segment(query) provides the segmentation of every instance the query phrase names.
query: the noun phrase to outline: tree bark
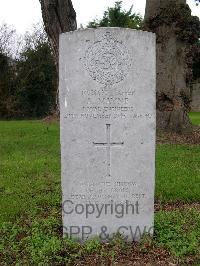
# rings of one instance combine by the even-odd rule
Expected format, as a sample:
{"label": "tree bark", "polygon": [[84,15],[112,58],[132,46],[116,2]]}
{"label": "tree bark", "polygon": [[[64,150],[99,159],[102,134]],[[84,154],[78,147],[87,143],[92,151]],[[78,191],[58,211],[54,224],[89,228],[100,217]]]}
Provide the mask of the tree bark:
{"label": "tree bark", "polygon": [[[159,13],[161,12],[159,11],[169,3],[169,0],[146,0],[145,18],[145,21],[149,20],[148,19],[153,17]],[[172,2],[175,2],[179,4],[186,4],[186,0],[172,0]]]}
{"label": "tree bark", "polygon": [[[62,33],[77,30],[76,13],[73,7],[71,0],[39,0],[41,4],[42,13],[44,25],[53,51],[55,64],[56,65],[57,75],[58,77],[59,67],[59,35]],[[59,91],[57,88],[56,105],[56,113],[59,114]],[[58,80],[57,83],[58,85]]]}
{"label": "tree bark", "polygon": [[48,35],[54,55],[56,66],[58,72],[59,52],[59,37],[60,33],[68,32],[69,31],[73,31],[77,29],[76,17],[76,13],[73,7],[71,0],[40,0],[42,12],[43,19],[45,27],[45,29]]}
{"label": "tree bark", "polygon": [[[188,78],[190,71],[188,67],[187,60],[188,45],[185,41],[181,41],[177,36],[177,24],[175,20],[174,23],[163,23],[163,21],[155,23],[157,19],[162,19],[159,16],[164,8],[170,5],[186,5],[186,0],[146,0],[145,27],[146,30],[155,32],[157,36],[157,130],[166,130],[178,132],[189,131],[193,128],[189,120],[188,113],[190,108],[191,94]],[[172,14],[165,14],[165,20],[167,15],[170,20],[168,21],[172,21]]]}

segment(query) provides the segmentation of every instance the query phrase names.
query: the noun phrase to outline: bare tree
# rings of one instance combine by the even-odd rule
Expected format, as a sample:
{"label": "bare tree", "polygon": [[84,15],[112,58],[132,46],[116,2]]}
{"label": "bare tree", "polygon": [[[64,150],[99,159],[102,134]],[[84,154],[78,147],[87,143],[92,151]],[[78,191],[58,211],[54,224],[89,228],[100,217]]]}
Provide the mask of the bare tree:
{"label": "bare tree", "polygon": [[23,37],[22,50],[33,49],[37,49],[38,44],[44,44],[48,43],[48,37],[46,32],[42,23],[38,22],[40,23],[33,24],[32,27],[31,31],[26,31]]}
{"label": "bare tree", "polygon": [[16,39],[16,31],[10,26],[6,24],[2,24],[0,27],[0,53],[11,57],[11,56],[14,52],[15,43]]}

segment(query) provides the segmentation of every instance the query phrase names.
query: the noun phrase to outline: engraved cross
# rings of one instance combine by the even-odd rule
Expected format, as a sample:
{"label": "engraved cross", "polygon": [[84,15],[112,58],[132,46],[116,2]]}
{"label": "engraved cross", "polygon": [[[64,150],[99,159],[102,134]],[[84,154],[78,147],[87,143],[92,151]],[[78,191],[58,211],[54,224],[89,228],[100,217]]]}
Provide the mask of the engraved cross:
{"label": "engraved cross", "polygon": [[93,142],[93,144],[97,147],[105,147],[107,151],[107,174],[109,178],[111,175],[111,148],[114,147],[119,146],[123,146],[124,144],[124,142],[111,142],[111,124],[106,124],[106,131],[107,141],[103,143],[99,143]]}

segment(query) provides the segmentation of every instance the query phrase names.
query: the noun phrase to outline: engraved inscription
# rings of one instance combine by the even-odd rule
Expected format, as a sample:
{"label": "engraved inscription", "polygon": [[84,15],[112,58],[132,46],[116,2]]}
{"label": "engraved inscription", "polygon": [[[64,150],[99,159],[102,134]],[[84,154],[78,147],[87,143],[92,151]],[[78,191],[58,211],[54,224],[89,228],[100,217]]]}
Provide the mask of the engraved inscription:
{"label": "engraved inscription", "polygon": [[[99,199],[118,199],[119,197],[123,199],[128,199],[132,200],[138,199],[136,200],[141,200],[145,198],[145,194],[144,194],[142,189],[139,188],[137,183],[133,181],[113,181],[111,180],[116,177],[113,176],[112,179],[107,180],[103,181],[94,181],[88,182],[82,181],[78,182],[74,182],[74,186],[77,185],[82,188],[81,190],[85,192],[78,195],[78,192],[72,189],[71,194],[72,199],[76,199],[75,198],[84,200]],[[132,179],[136,179],[133,177],[122,177],[121,180]]]}
{"label": "engraved inscription", "polygon": [[107,32],[102,38],[92,44],[87,50],[85,54],[84,60],[84,64],[86,68],[93,80],[95,80],[99,83],[103,84],[106,86],[111,86],[122,81],[128,73],[131,66],[130,56],[128,51],[126,47],[120,42],[113,37],[110,32]]}

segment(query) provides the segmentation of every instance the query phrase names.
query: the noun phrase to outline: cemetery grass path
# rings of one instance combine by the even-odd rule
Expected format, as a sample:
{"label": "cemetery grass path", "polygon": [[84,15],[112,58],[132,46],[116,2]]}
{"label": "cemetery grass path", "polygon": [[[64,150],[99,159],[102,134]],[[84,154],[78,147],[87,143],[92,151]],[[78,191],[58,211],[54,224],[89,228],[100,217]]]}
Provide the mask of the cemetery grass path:
{"label": "cemetery grass path", "polygon": [[[39,121],[15,121],[9,122],[1,121],[0,126],[0,205],[1,210],[0,221],[0,258],[6,266],[14,262],[39,264],[44,261],[44,265],[68,263],[73,265],[77,260],[77,265],[99,265],[98,261],[108,261],[129,265],[139,265],[136,258],[154,264],[159,260],[165,263],[173,263],[177,266],[180,260],[188,265],[196,264],[199,258],[200,240],[200,217],[198,203],[200,199],[200,144],[191,145],[187,144],[181,145],[158,144],[157,152],[156,203],[162,205],[156,213],[155,226],[155,239],[152,241],[148,239],[138,247],[134,245],[125,245],[119,238],[110,246],[100,245],[97,241],[93,241],[82,247],[72,242],[62,240],[61,233],[61,225],[60,204],[61,200],[60,173],[59,123],[51,123],[47,124]],[[193,121],[200,124],[200,116],[191,114]],[[177,206],[181,208],[166,208],[162,206]],[[182,204],[189,207],[182,209]],[[95,257],[96,264],[89,263],[94,262]]]}

